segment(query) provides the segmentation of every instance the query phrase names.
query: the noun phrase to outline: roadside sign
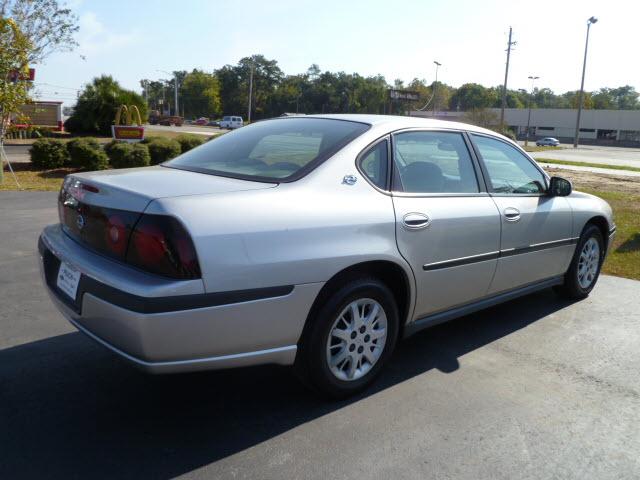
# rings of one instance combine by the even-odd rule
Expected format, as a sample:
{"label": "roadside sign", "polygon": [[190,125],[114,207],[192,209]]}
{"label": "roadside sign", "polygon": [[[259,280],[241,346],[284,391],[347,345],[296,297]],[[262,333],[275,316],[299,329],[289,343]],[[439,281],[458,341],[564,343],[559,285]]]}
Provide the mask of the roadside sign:
{"label": "roadside sign", "polygon": [[135,142],[144,140],[144,127],[125,125],[112,125],[112,135],[115,140],[119,140],[131,142]]}
{"label": "roadside sign", "polygon": [[140,114],[138,108],[134,105],[127,107],[126,105],[122,105],[118,108],[112,129],[112,137],[116,140],[131,142],[138,142],[144,140],[144,126],[143,128]]}
{"label": "roadside sign", "polygon": [[389,89],[389,95],[390,99],[397,100],[405,100],[416,101],[420,99],[420,95],[419,92],[405,90]]}

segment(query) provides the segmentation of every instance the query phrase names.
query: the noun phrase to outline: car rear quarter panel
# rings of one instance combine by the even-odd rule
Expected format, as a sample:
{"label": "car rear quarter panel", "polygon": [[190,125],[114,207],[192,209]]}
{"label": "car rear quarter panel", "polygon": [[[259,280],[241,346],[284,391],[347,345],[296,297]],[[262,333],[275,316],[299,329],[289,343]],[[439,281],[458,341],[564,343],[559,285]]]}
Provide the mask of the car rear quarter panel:
{"label": "car rear quarter panel", "polygon": [[[370,136],[355,141],[304,178],[292,183],[285,183],[270,189],[210,195],[186,196],[154,200],[148,207],[147,213],[168,213],[177,216],[192,234],[201,266],[206,292],[325,282],[342,270],[355,264],[373,260],[386,260],[401,265],[412,284],[413,276],[410,268],[398,253],[395,236],[395,216],[391,197],[378,192],[360,175],[355,166],[356,155],[374,138]],[[359,178],[353,186],[342,182],[345,175],[355,175]]]}

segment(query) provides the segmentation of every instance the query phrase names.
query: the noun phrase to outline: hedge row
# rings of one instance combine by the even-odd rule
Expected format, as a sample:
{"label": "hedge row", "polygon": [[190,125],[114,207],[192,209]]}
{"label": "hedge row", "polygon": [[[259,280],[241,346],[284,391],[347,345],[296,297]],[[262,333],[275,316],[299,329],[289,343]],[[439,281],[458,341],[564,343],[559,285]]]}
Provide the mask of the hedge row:
{"label": "hedge row", "polygon": [[159,137],[151,137],[140,143],[133,144],[114,140],[108,143],[102,148],[97,139],[89,137],[80,137],[65,143],[58,139],[46,138],[39,139],[34,142],[30,150],[31,161],[34,166],[40,169],[51,169],[65,167],[75,167],[87,170],[101,170],[109,168],[121,168],[140,167],[158,164],[171,159],[202,143],[201,139],[195,136],[181,135],[175,140]]}

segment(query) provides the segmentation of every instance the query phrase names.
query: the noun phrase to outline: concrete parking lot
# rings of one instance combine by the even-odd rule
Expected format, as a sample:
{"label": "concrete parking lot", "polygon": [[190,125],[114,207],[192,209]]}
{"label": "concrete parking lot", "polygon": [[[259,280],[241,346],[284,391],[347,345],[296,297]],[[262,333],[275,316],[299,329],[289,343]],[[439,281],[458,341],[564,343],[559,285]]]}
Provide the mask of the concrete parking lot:
{"label": "concrete parking lot", "polygon": [[549,290],[422,332],[403,343],[375,387],[354,399],[331,404],[301,388],[287,368],[270,367],[170,376],[146,376],[76,331],[53,309],[37,275],[36,240],[42,226],[56,221],[55,192],[1,192],[0,207],[0,478],[195,478],[326,479],[330,478],[467,479],[632,479],[640,477],[640,282],[604,276],[588,299],[574,303],[560,300]]}

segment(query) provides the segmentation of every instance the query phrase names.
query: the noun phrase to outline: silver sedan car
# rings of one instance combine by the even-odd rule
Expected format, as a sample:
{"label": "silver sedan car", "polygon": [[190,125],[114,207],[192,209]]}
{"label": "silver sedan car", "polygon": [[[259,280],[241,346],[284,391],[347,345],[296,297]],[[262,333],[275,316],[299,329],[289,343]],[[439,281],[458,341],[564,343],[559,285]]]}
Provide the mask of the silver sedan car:
{"label": "silver sedan car", "polygon": [[515,143],[491,131],[465,124],[404,117],[364,115],[326,115],[283,118],[258,122],[215,139],[160,166],[77,174],[66,177],[59,196],[59,223],[44,228],[39,243],[43,281],[59,311],[81,331],[123,357],[151,372],[175,372],[266,364],[292,365],[305,382],[330,397],[343,397],[363,389],[381,372],[399,339],[430,326],[548,287],[573,298],[586,297],[594,287],[615,231],[610,205],[595,196],[573,191],[569,181],[548,175]]}

